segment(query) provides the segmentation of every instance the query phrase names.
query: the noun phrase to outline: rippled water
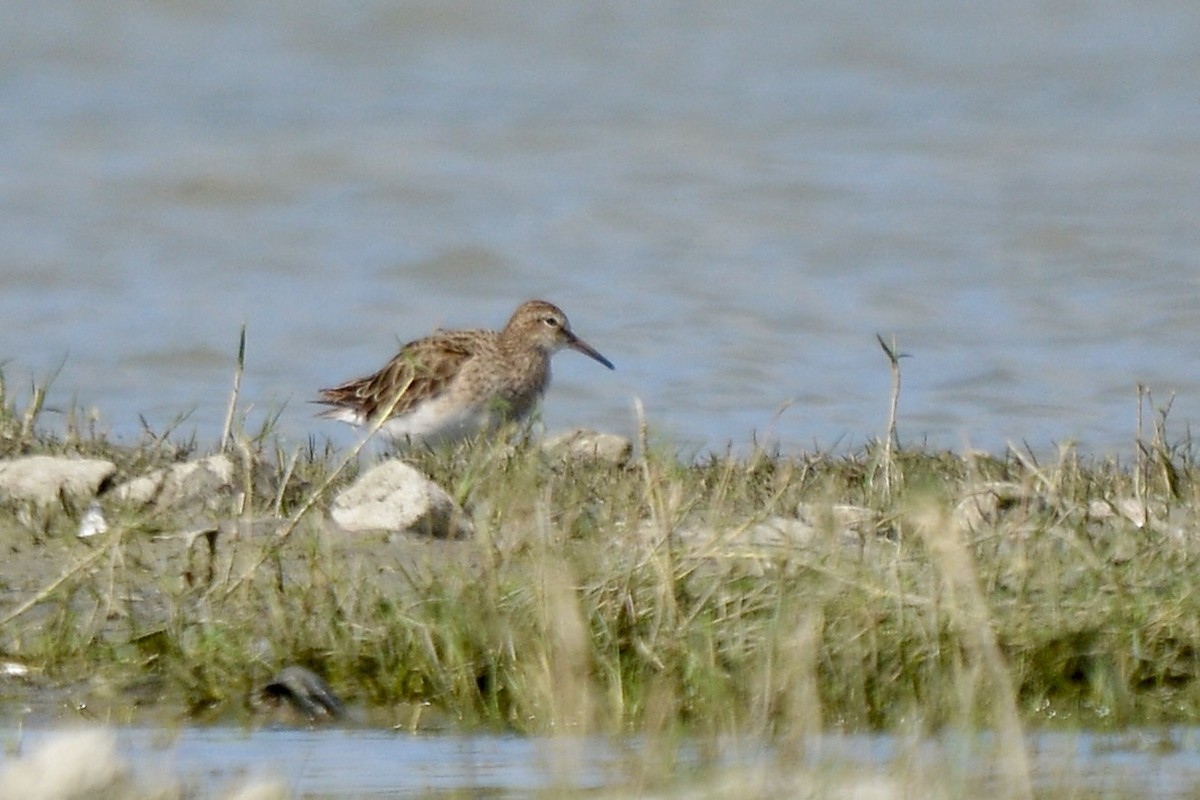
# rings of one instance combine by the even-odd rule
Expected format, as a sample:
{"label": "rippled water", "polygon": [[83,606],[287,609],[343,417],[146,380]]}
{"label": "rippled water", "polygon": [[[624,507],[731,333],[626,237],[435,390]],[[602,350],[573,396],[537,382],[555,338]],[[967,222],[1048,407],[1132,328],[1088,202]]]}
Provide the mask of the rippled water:
{"label": "rippled water", "polygon": [[895,335],[906,353],[900,432],[905,440],[999,448],[1012,439],[1041,448],[1071,437],[1098,451],[1131,452],[1137,381],[1164,403],[1174,391],[1176,431],[1200,415],[1200,225],[1200,4],[1155,0],[1132,7],[1096,1],[1004,4],[753,2],[395,2],[77,3],[27,3],[0,28],[0,351],[10,385],[46,378],[61,363],[50,404],[96,407],[116,436],[135,436],[140,415],[159,430],[183,411],[202,440],[215,440],[225,408],[240,324],[250,331],[244,395],[254,422],[283,407],[279,430],[294,440],[344,431],[311,417],[314,390],[379,367],[399,343],[440,326],[499,326],[520,300],[541,295],[564,306],[579,333],[618,364],[614,375],[571,353],[558,357],[546,424],[632,430],[631,398],[642,398],[652,423],[687,445],[745,444],[754,430],[788,448],[860,443],[884,430],[890,376],[874,334]]}
{"label": "rippled water", "polygon": [[[999,772],[986,735],[972,738],[960,734],[909,742],[887,735],[825,736],[807,743],[804,757],[783,756],[751,741],[727,742],[699,753],[684,746],[675,766],[648,763],[643,743],[630,739],[425,734],[415,735],[377,730],[324,730],[193,728],[173,732],[149,728],[118,729],[116,758],[131,767],[141,788],[177,787],[196,798],[227,797],[239,786],[256,782],[285,786],[293,797],[417,798],[458,797],[525,798],[623,787],[633,797],[641,775],[657,782],[662,797],[691,797],[701,786],[706,796],[752,791],[757,796],[785,796],[807,786],[806,797],[903,797],[978,789],[990,780],[1009,787],[1011,777]],[[1027,738],[1030,778],[1040,795],[1124,797],[1191,798],[1200,784],[1200,753],[1195,729],[1168,729],[1117,734],[1043,733]],[[0,776],[9,757],[30,756],[57,735],[44,729],[5,733],[7,748],[0,755]],[[62,772],[101,772],[95,764],[64,764]],[[675,790],[667,778],[678,777]]]}

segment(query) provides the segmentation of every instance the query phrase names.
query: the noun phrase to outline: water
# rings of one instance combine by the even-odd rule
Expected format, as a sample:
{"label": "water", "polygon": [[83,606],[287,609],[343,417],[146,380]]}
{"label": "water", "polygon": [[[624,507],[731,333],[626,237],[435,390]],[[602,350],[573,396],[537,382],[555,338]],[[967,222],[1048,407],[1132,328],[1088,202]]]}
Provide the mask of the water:
{"label": "water", "polygon": [[[638,785],[638,776],[648,775],[659,781],[677,773],[682,787],[704,787],[713,796],[722,796],[723,783],[740,795],[755,787],[756,796],[788,796],[806,786],[805,797],[898,797],[927,792],[948,796],[1004,777],[996,772],[986,735],[969,739],[959,734],[910,742],[888,735],[827,735],[807,743],[804,757],[783,756],[750,740],[720,744],[716,751],[683,748],[675,771],[652,763],[643,743],[630,739],[442,734],[413,735],[379,730],[326,730],[189,728],[172,733],[151,728],[117,729],[118,759],[132,766],[141,787],[178,786],[197,798],[224,797],[237,786],[257,780],[282,783],[294,797],[421,798],[465,796],[507,798],[541,797],[551,790],[589,791]],[[1031,778],[1039,793],[1120,797],[1191,798],[1200,786],[1200,741],[1194,728],[1117,734],[1041,733],[1027,739]],[[10,748],[19,743],[22,756],[30,756],[56,735],[48,730],[28,729],[5,734]],[[0,777],[13,751],[0,752]],[[684,790],[662,796],[694,796]],[[75,753],[78,760],[87,761],[87,753]]]}
{"label": "water", "polygon": [[1011,440],[1042,448],[1073,438],[1095,452],[1131,453],[1138,381],[1150,386],[1161,404],[1173,394],[1175,431],[1200,416],[1200,225],[1200,5],[1184,0],[1151,0],[1133,9],[1097,0],[1005,4],[752,2],[475,3],[175,2],[91,4],[52,0],[23,6],[0,26],[0,353],[9,382],[21,386],[55,372],[51,406],[96,408],[115,437],[133,438],[143,417],[156,430],[190,410],[184,429],[214,442],[224,416],[240,325],[249,327],[244,399],[254,425],[280,409],[279,432],[292,441],[347,432],[311,417],[315,390],[378,368],[399,343],[441,326],[499,326],[520,300],[539,295],[563,305],[578,332],[617,364],[615,375],[574,354],[560,355],[545,412],[548,427],[586,426],[632,432],[632,397],[643,399],[651,424],[688,447],[744,445],[754,432],[789,449],[858,444],[884,431],[890,378],[874,334],[895,335],[905,353],[900,435],[907,441],[998,449]]}

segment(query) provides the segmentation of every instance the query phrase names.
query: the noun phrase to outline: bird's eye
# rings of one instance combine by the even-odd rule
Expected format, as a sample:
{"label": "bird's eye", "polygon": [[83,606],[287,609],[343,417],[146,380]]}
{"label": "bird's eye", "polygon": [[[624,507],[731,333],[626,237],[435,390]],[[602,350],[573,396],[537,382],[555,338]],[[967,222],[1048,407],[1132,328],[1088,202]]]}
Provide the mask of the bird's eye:
{"label": "bird's eye", "polygon": [[555,328],[559,327],[559,322],[556,318],[552,317],[545,317],[543,322],[550,327]]}

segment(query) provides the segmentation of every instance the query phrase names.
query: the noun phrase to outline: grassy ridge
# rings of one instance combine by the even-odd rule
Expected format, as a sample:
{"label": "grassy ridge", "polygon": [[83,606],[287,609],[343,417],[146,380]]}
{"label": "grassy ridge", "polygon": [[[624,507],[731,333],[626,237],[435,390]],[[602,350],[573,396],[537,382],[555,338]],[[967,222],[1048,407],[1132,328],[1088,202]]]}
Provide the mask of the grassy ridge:
{"label": "grassy ridge", "polygon": [[[1168,447],[1160,426],[1129,469],[1111,461],[1087,461],[1067,447],[1048,465],[1014,450],[999,457],[909,450],[877,444],[848,455],[719,454],[685,462],[668,449],[645,445],[631,465],[562,461],[533,446],[482,443],[413,459],[462,502],[477,526],[473,540],[449,542],[331,532],[321,510],[352,474],[327,447],[284,453],[270,435],[234,436],[243,490],[209,518],[220,530],[188,539],[196,516],[105,502],[112,530],[95,544],[74,540],[80,510],[67,503],[35,510],[10,501],[0,507],[0,522],[14,554],[0,573],[0,659],[28,664],[49,686],[67,686],[118,717],[135,702],[206,715],[238,714],[252,689],[285,663],[308,664],[376,722],[401,726],[484,725],[539,732],[560,730],[763,735],[789,742],[824,729],[933,730],[943,726],[1114,725],[1194,720],[1200,712],[1200,602],[1191,580],[1197,553],[1197,498],[1190,444]],[[73,453],[110,457],[126,477],[194,455],[197,447],[154,436],[124,448],[72,422],[63,436],[37,430],[36,396],[22,409],[5,397],[0,414],[0,454]],[[38,561],[53,563],[32,589],[15,593],[16,574]]]}

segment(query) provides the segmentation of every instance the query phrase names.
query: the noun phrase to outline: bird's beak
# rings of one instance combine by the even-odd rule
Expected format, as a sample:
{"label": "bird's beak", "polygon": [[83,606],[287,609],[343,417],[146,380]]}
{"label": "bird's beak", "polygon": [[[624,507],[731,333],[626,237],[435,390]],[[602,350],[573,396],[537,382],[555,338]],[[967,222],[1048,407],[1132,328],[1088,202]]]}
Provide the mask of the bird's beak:
{"label": "bird's beak", "polygon": [[566,346],[584,354],[602,364],[611,370],[615,369],[614,365],[604,356],[573,333],[567,332],[568,336]]}

